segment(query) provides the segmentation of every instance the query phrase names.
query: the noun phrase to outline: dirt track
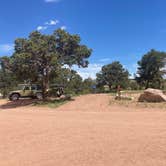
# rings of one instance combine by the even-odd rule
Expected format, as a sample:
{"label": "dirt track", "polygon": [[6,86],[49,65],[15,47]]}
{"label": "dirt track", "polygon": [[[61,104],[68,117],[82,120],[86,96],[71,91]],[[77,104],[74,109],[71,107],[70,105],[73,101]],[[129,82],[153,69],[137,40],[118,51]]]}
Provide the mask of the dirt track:
{"label": "dirt track", "polygon": [[166,112],[158,110],[139,110],[135,111],[128,108],[119,107],[111,107],[109,104],[109,96],[105,95],[88,95],[86,96],[80,97],[70,103],[60,107],[55,110],[51,109],[32,107],[20,107],[12,109],[5,109],[0,112],[0,166],[166,166]]}

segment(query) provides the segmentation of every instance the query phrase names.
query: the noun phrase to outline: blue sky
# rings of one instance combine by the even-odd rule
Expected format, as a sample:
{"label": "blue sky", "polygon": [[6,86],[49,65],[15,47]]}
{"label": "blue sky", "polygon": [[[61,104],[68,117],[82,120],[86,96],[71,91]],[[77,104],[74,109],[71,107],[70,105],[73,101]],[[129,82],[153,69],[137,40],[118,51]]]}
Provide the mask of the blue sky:
{"label": "blue sky", "polygon": [[27,37],[30,32],[37,29],[44,33],[51,33],[58,28],[63,28],[72,33],[75,33],[80,35],[82,39],[82,43],[86,44],[93,49],[93,53],[90,59],[90,64],[88,69],[78,69],[74,67],[84,78],[90,76],[94,78],[96,73],[100,70],[102,65],[107,64],[118,59],[131,73],[136,73],[136,64],[143,54],[153,48],[162,51],[166,51],[166,12],[165,8],[166,4],[166,0],[90,0],[1,0],[0,5],[0,56],[5,55],[12,55],[13,41],[18,37]]}

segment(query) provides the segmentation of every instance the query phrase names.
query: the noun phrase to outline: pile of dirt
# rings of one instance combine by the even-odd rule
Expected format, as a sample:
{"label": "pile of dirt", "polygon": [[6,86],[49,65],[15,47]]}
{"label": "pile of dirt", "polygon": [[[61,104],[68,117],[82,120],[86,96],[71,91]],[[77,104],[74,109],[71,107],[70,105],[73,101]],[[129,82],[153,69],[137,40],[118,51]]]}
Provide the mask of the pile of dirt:
{"label": "pile of dirt", "polygon": [[141,94],[138,100],[140,101],[138,102],[166,102],[166,95],[164,95],[164,93],[160,90],[156,89],[152,89],[148,88],[150,89],[145,90],[143,94]]}

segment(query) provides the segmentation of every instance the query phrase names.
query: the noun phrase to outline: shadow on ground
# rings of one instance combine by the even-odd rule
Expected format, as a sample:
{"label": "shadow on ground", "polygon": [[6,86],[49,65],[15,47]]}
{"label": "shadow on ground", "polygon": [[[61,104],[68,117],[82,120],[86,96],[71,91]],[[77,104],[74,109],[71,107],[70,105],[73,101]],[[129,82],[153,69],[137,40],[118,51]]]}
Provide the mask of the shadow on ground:
{"label": "shadow on ground", "polygon": [[45,106],[54,105],[55,107],[60,105],[68,101],[72,101],[75,99],[67,98],[63,97],[65,98],[60,98],[52,99],[44,101],[43,101],[36,99],[21,99],[17,101],[8,101],[5,103],[1,105],[0,104],[0,109],[12,109],[21,107],[30,106]]}
{"label": "shadow on ground", "polygon": [[31,105],[32,105],[38,101],[39,100],[25,99],[20,99],[22,100],[14,101],[8,101],[4,104],[0,106],[0,109],[11,109],[15,108],[20,107]]}

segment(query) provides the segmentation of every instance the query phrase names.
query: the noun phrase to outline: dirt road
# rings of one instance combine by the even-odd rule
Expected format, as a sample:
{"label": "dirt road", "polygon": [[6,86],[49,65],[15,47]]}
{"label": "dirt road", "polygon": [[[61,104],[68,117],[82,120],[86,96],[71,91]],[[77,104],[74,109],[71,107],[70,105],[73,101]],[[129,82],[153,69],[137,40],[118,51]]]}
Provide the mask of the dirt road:
{"label": "dirt road", "polygon": [[[104,95],[89,95],[81,97],[54,110],[50,109],[33,107],[20,107],[12,109],[0,110],[0,166],[166,166],[166,112],[158,110],[141,111],[129,110],[131,111],[121,110],[117,111],[117,108],[110,108],[109,101],[110,96]],[[112,110],[107,111],[109,109],[114,109]]]}

